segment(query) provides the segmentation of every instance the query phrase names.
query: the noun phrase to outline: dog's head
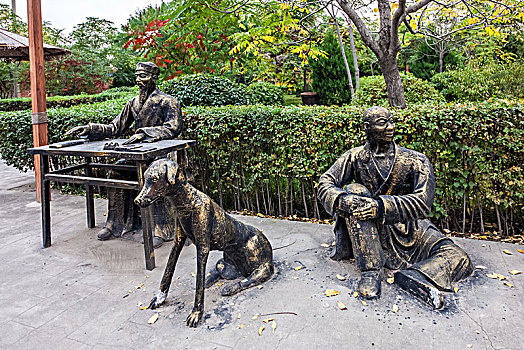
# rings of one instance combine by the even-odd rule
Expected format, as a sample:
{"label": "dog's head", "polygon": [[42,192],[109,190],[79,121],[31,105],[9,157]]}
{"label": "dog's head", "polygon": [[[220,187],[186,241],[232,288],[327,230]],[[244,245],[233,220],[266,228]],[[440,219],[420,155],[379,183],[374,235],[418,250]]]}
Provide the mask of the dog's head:
{"label": "dog's head", "polygon": [[179,166],[176,162],[166,159],[161,159],[153,162],[145,172],[144,175],[144,184],[142,189],[134,201],[137,205],[143,208],[148,206],[160,198],[166,195],[169,189],[177,183],[177,181]]}

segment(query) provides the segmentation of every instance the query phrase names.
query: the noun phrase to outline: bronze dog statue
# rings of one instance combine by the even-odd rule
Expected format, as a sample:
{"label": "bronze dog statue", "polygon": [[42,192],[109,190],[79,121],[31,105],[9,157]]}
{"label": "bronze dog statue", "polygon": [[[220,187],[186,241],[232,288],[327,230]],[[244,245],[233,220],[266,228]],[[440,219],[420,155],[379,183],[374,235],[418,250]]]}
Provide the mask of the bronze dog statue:
{"label": "bronze dog statue", "polygon": [[[176,162],[165,159],[161,159],[152,163],[144,175],[144,185],[140,193],[135,199],[135,203],[141,207],[145,207],[162,197],[171,203],[176,209],[180,223],[161,283],[159,292],[151,301],[150,306],[153,310],[165,301],[170,287],[176,264],[187,237],[194,243],[197,249],[197,267],[195,300],[193,309],[186,321],[187,325],[195,328],[203,316],[204,302],[204,288],[209,286],[221,278],[231,280],[243,276],[242,281],[227,283],[220,293],[225,296],[232,295],[250,287],[258,285],[269,279],[274,271],[272,260],[272,248],[268,240],[260,230],[239,221],[229,215],[209,197],[189,184]],[[210,250],[223,251],[223,258],[217,262],[216,268],[205,282],[206,264]]]}

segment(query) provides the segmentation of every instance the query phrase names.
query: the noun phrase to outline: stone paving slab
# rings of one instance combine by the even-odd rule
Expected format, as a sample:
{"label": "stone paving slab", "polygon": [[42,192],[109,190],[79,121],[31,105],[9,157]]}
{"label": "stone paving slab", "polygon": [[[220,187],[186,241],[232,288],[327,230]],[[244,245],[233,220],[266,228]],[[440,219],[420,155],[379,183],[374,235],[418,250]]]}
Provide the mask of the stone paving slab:
{"label": "stone paving slab", "polygon": [[[434,311],[418,300],[384,281],[381,300],[363,302],[353,296],[359,274],[352,262],[333,262],[328,257],[330,248],[320,246],[333,242],[332,226],[242,216],[237,219],[262,229],[273,244],[276,275],[260,289],[252,288],[231,297],[221,297],[218,284],[205,291],[205,320],[195,329],[185,327],[185,320],[192,308],[195,281],[191,273],[197,271],[194,245],[183,249],[166,304],[157,310],[140,310],[140,306],[148,302],[157,289],[170,248],[169,243],[156,250],[157,269],[145,271],[142,244],[126,240],[98,241],[95,234],[105,221],[106,200],[96,199],[97,229],[86,229],[85,198],[52,193],[52,247],[41,249],[40,206],[34,202],[35,193],[29,190],[34,175],[20,173],[0,162],[0,272],[3,282],[0,286],[0,349],[307,349],[330,348],[381,349],[521,349],[524,342],[524,274],[510,275],[509,270],[524,270],[524,255],[518,252],[524,246],[462,239],[454,240],[471,255],[474,265],[485,265],[485,270],[477,269],[471,278],[459,284],[457,293],[446,295],[447,306],[441,311]],[[486,273],[497,272],[507,277],[504,281],[489,279]],[[323,294],[328,287],[341,291],[338,296],[328,298]],[[212,251],[208,264],[209,268],[221,257],[220,253]],[[156,313],[160,314],[157,323],[148,324],[148,319]],[[338,300],[346,306],[347,310],[337,308]],[[273,334],[271,327],[271,317],[277,326]],[[347,277],[343,282],[336,278],[337,274]],[[393,305],[398,305],[398,312],[392,312]],[[252,319],[255,314],[267,315]],[[507,249],[514,255],[504,254]],[[257,334],[263,325],[262,335]]]}

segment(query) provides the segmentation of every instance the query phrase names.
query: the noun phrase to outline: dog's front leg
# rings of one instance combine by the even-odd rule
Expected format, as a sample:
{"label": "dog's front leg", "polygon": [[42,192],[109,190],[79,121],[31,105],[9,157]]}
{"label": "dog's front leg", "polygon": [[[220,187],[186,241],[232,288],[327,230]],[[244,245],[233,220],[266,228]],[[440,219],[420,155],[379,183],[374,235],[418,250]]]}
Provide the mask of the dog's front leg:
{"label": "dog's front leg", "polygon": [[193,310],[191,314],[187,317],[186,324],[190,327],[196,327],[200,321],[203,315],[204,307],[204,290],[206,266],[209,253],[209,248],[207,247],[197,246],[197,266],[196,287],[195,300]]}
{"label": "dog's front leg", "polygon": [[167,296],[169,290],[176,265],[182,249],[186,241],[186,237],[181,235],[179,231],[174,240],[172,249],[170,253],[164,274],[160,284],[160,289],[155,297],[151,300],[150,304],[150,308],[154,309],[161,305],[165,300]]}

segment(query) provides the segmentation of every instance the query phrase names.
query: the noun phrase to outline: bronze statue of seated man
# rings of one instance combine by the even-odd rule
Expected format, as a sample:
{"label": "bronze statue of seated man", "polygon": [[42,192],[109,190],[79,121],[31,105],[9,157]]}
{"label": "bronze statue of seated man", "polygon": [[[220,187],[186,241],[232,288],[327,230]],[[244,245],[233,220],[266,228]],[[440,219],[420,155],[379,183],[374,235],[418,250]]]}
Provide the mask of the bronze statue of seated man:
{"label": "bronze statue of seated man", "polygon": [[[140,142],[152,142],[165,139],[174,139],[182,132],[182,116],[181,105],[177,99],[160,91],[155,85],[161,71],[155,64],[148,62],[139,62],[136,67],[136,82],[139,88],[139,95],[128,101],[118,116],[109,124],[91,124],[75,127],[68,131],[66,135],[76,134],[86,137],[90,140],[102,140],[108,138],[117,138],[123,136],[131,130],[135,133],[123,144],[128,144]],[[138,192],[131,190],[108,188],[108,214],[106,223],[97,236],[99,240],[108,240],[132,232],[141,226],[139,212],[132,201]],[[172,227],[176,227],[176,221],[164,219],[173,216],[170,208],[165,206],[159,201],[151,212],[153,225],[153,242],[155,248],[160,246],[164,241],[172,240]],[[136,180],[136,174],[117,171],[113,171],[108,175],[112,178],[131,180]],[[119,160],[116,164],[129,164],[124,160]]]}
{"label": "bronze statue of seated man", "polygon": [[373,106],[363,113],[363,122],[367,137],[366,145],[351,149],[342,155],[319,180],[318,197],[328,213],[336,217],[335,231],[336,245],[331,258],[335,260],[354,258],[362,274],[357,289],[363,297],[371,299],[380,297],[384,267],[397,271],[394,276],[395,283],[437,309],[443,306],[443,291],[452,291],[452,284],[470,275],[472,271],[470,259],[466,253],[438,230],[428,219],[433,202],[435,190],[435,177],[431,164],[425,155],[396,145],[393,140],[395,126],[391,115],[387,109]]}

